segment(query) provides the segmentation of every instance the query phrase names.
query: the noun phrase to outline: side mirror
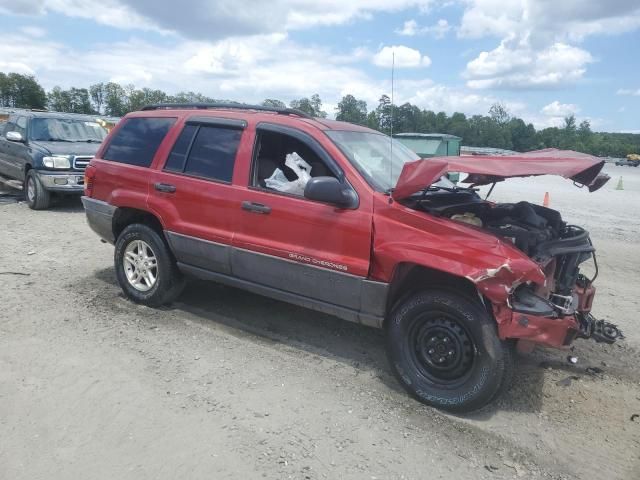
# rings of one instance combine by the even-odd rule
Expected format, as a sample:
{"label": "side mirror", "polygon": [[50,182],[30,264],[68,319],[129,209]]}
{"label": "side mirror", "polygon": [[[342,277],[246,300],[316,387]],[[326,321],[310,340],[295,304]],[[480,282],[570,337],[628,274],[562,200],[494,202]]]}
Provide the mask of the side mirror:
{"label": "side mirror", "polygon": [[356,192],[349,186],[342,183],[335,177],[313,177],[306,183],[304,194],[305,198],[312,200],[323,202],[335,205],[341,208],[354,209],[358,207],[359,202]]}
{"label": "side mirror", "polygon": [[24,139],[21,133],[14,131],[12,131],[5,134],[8,141],[17,142],[24,142]]}

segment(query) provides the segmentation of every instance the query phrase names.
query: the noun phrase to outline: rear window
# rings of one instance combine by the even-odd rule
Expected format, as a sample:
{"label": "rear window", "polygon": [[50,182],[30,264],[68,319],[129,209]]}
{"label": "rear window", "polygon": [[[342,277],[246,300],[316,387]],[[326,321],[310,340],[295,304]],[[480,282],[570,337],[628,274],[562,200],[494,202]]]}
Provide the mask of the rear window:
{"label": "rear window", "polygon": [[177,118],[146,118],[131,118],[126,120],[124,124],[120,127],[111,140],[107,149],[103,156],[104,159],[127,164],[145,167],[150,166],[160,144],[169,130],[175,122]]}
{"label": "rear window", "polygon": [[214,126],[206,126],[186,125],[168,158],[165,169],[171,171],[224,182],[231,182],[236,155],[243,130]]}

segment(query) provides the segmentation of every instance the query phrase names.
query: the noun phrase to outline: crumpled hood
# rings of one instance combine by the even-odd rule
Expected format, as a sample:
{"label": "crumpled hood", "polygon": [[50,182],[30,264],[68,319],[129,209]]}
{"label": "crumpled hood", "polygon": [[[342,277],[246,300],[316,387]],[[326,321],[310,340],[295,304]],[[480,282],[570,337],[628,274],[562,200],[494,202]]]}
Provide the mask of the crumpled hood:
{"label": "crumpled hood", "polygon": [[470,175],[462,181],[475,185],[484,185],[502,181],[507,178],[546,175],[558,175],[588,187],[590,191],[595,191],[607,182],[610,176],[600,173],[605,163],[599,158],[583,153],[553,149],[546,149],[514,155],[502,156],[436,157],[405,163],[391,196],[397,200],[406,198],[438,181],[442,176],[449,172],[462,172]]}

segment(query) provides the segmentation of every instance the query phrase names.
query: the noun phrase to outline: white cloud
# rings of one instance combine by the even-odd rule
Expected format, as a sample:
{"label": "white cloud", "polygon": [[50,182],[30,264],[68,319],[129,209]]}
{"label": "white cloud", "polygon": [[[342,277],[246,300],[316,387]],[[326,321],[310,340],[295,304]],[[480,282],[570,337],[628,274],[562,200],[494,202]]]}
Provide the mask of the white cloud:
{"label": "white cloud", "polygon": [[409,102],[422,108],[438,112],[444,111],[450,114],[454,112],[460,112],[470,115],[481,114],[485,116],[492,105],[499,102],[504,104],[512,114],[519,114],[525,111],[526,107],[523,103],[504,101],[492,95],[482,95],[462,89],[435,83],[429,80],[415,81],[408,80],[397,82],[396,104],[401,104],[405,102]]}
{"label": "white cloud", "polygon": [[405,21],[402,29],[396,31],[399,35],[408,36],[413,36],[419,34],[419,26],[415,20],[411,19],[412,20]]}
{"label": "white cloud", "polygon": [[[375,108],[381,95],[390,93],[390,79],[385,75],[381,81],[372,77],[343,58],[338,61],[331,50],[297,44],[285,35],[278,34],[228,39],[216,42],[176,41],[172,47],[156,46],[138,39],[108,44],[97,44],[86,50],[77,50],[49,40],[33,38],[18,34],[7,34],[0,46],[0,58],[7,58],[12,45],[20,44],[25,62],[18,71],[35,74],[47,90],[57,85],[63,88],[86,86],[97,82],[110,81],[163,90],[171,94],[185,90],[200,92],[211,97],[256,103],[266,98],[280,98],[286,102],[318,92],[325,103],[325,110],[331,115],[342,96],[349,93],[367,102],[369,109]],[[395,85],[395,102],[399,105],[408,101],[423,108],[450,113],[458,111],[468,114],[485,114],[493,103],[504,100],[494,96],[479,94],[463,88],[453,88],[426,80],[399,79]],[[524,104],[504,102],[512,113],[525,112]],[[352,56],[359,61],[372,56],[359,51]],[[19,69],[6,69],[0,64],[0,70],[14,71]]]}
{"label": "white cloud", "polygon": [[468,64],[464,74],[471,88],[551,88],[573,83],[584,78],[588,64],[595,60],[588,51],[575,45],[588,36],[598,34],[616,34],[640,28],[640,5],[637,0],[612,0],[607,2],[576,0],[565,0],[561,2],[549,0],[523,0],[515,1],[493,0],[463,0],[466,6],[457,35],[464,38],[498,37],[502,40],[494,50],[482,52]]}
{"label": "white cloud", "polygon": [[448,21],[444,19],[437,20],[437,23],[431,26],[421,27],[418,24],[415,20],[411,19],[412,20],[405,21],[402,29],[396,30],[399,35],[407,36],[426,35],[431,35],[437,39],[442,39],[452,28]]}
{"label": "white cloud", "polygon": [[509,88],[513,89],[532,88],[545,88],[561,86],[581,79],[586,71],[586,66],[594,60],[590,53],[580,48],[560,43],[556,43],[544,49],[536,51],[525,41],[519,43],[514,37],[502,41],[497,48],[489,52],[481,52],[477,58],[468,63],[464,75],[468,80],[467,85],[471,88]]}
{"label": "white cloud", "polygon": [[26,35],[37,38],[41,38],[44,37],[47,33],[48,32],[44,29],[36,26],[25,26],[20,29],[20,31]]}
{"label": "white cloud", "polygon": [[640,88],[638,89],[620,89],[617,91],[617,95],[623,95],[640,96]]}
{"label": "white cloud", "polygon": [[376,66],[391,68],[393,62],[396,68],[406,68],[427,67],[431,65],[431,61],[429,57],[425,55],[422,55],[420,51],[403,45],[396,46],[386,46],[382,48],[373,56],[372,61]]}
{"label": "white cloud", "polygon": [[578,106],[574,104],[563,104],[556,100],[543,107],[541,110],[541,113],[547,116],[558,117],[565,117],[571,115],[575,115],[579,110]]}
{"label": "white cloud", "polygon": [[166,34],[166,31],[158,27],[156,23],[137,13],[133,9],[117,0],[0,0],[0,12],[18,15],[44,15],[51,12],[62,14],[71,17],[89,19],[98,23],[118,28],[144,30],[155,30]]}
{"label": "white cloud", "polygon": [[68,16],[91,19],[99,23],[125,29],[142,29],[176,33],[184,37],[210,41],[233,36],[250,36],[285,32],[292,29],[302,29],[320,25],[325,26],[344,24],[357,19],[368,19],[374,13],[399,11],[409,8],[418,8],[424,12],[434,0],[322,0],[274,0],[267,2],[260,0],[248,0],[241,2],[201,0],[184,0],[177,9],[172,3],[153,0],[0,0],[0,11],[16,14],[41,15],[50,12],[61,13]]}
{"label": "white cloud", "polygon": [[561,2],[554,0],[523,0],[515,1],[493,0],[463,0],[466,6],[458,33],[461,37],[478,38],[490,36],[503,38],[512,33],[520,33],[523,37],[530,37],[533,44],[563,41],[579,41],[589,35],[598,34],[617,34],[635,29],[640,27],[640,4],[635,0],[613,0],[605,2],[598,1],[568,0]]}
{"label": "white cloud", "polygon": [[6,61],[0,59],[0,71],[5,72],[10,72],[17,73],[25,75],[34,75],[34,70],[32,70],[30,66],[22,62]]}

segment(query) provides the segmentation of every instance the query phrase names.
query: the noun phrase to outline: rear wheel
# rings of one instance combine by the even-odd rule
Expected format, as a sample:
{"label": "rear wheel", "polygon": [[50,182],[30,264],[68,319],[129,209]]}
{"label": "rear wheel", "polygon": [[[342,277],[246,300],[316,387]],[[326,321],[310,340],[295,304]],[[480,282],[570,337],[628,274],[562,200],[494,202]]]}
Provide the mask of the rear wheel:
{"label": "rear wheel", "polygon": [[126,296],[135,302],[154,307],[160,306],[171,302],[177,298],[184,288],[184,279],[177,267],[174,259],[165,242],[157,232],[146,225],[140,224],[132,224],[125,228],[118,238],[115,247],[114,257],[116,274],[118,282]]}
{"label": "rear wheel", "polygon": [[513,358],[510,344],[501,341],[498,337],[495,324],[480,303],[461,295],[443,291],[425,291],[413,295],[394,310],[386,325],[387,353],[393,370],[402,385],[421,402],[442,409],[455,412],[470,412],[484,407],[509,386]]}
{"label": "rear wheel", "polygon": [[25,179],[23,189],[26,201],[30,208],[36,210],[43,210],[49,208],[51,201],[51,195],[49,191],[44,188],[40,180],[34,170],[29,170]]}

